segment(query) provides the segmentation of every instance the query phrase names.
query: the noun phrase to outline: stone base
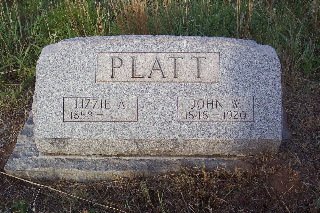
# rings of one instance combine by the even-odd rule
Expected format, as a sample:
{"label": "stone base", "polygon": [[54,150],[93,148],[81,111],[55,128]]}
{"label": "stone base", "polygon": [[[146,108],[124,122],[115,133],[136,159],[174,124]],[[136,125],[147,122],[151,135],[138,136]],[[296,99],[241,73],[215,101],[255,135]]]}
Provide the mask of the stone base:
{"label": "stone base", "polygon": [[240,158],[198,157],[115,157],[99,156],[84,156],[62,155],[46,155],[38,151],[34,142],[33,131],[34,125],[31,115],[26,123],[17,140],[16,146],[5,167],[5,171],[10,174],[21,177],[31,179],[38,179],[55,180],[60,179],[82,181],[90,181],[110,179],[114,179],[118,177],[131,177],[141,175],[153,175],[159,173],[173,171],[178,171],[182,168],[186,167],[211,169],[221,167],[232,169],[237,167],[246,168],[250,167]]}

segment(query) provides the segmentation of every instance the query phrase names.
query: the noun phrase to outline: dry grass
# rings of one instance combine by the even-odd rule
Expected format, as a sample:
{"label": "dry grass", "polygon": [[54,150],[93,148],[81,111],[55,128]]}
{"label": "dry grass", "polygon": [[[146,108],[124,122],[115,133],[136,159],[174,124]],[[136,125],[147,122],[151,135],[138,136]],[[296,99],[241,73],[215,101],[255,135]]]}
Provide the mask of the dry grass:
{"label": "dry grass", "polygon": [[[95,212],[108,212],[109,208],[104,206],[111,206],[126,212],[246,212],[255,211],[266,212],[270,211],[283,212],[316,212],[318,208],[319,189],[314,188],[315,181],[320,181],[311,177],[303,177],[300,172],[290,166],[293,162],[286,156],[282,154],[282,158],[271,156],[262,156],[249,160],[256,168],[250,172],[240,170],[228,171],[221,169],[210,171],[203,169],[195,170],[185,169],[180,172],[154,176],[129,179],[119,178],[113,181],[103,181],[86,184],[71,182],[42,182],[57,189],[53,191],[49,189],[34,186],[5,176],[1,176],[1,183],[5,190],[2,191],[2,203],[14,207],[13,200],[17,201],[23,199],[25,207],[31,209],[35,204],[37,212],[84,212],[88,211]],[[84,201],[57,191],[63,191],[86,199],[93,202]]]}
{"label": "dry grass", "polygon": [[[185,0],[173,1],[169,0],[141,1],[136,0],[106,1],[62,0],[57,3],[45,0],[31,1],[0,1],[0,144],[4,144],[0,149],[0,168],[2,168],[14,145],[16,137],[31,106],[34,80],[35,64],[42,47],[65,38],[92,35],[139,34],[158,34],[224,36],[254,39],[261,43],[268,44],[276,48],[282,63],[284,96],[284,107],[288,117],[288,124],[293,138],[282,143],[280,153],[273,156],[263,155],[248,160],[256,169],[250,172],[238,170],[232,171],[219,170],[209,171],[205,169],[191,170],[186,169],[176,173],[169,173],[152,177],[144,177],[84,184],[69,182],[41,182],[60,190],[105,205],[112,203],[118,208],[130,212],[320,212],[320,206],[320,74],[319,45],[320,41],[319,0],[306,1],[246,0],[227,0],[219,1],[201,0],[197,1]],[[36,212],[108,212],[109,210],[49,189],[40,187],[0,175],[0,208],[12,212],[32,212],[33,207]]]}
{"label": "dry grass", "polygon": [[131,0],[129,1],[121,1],[122,8],[119,8],[119,12],[116,15],[116,22],[118,25],[121,31],[125,34],[149,34],[148,29],[147,22],[148,24],[147,5],[147,0]]}

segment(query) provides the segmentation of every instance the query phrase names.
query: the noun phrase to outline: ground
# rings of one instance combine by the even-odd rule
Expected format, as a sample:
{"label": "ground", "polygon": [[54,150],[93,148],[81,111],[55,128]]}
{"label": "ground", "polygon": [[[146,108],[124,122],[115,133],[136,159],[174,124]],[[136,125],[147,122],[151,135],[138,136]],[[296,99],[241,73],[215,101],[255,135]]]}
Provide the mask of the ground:
{"label": "ground", "polygon": [[[298,75],[288,75],[283,77],[283,86],[284,92],[283,103],[286,114],[291,139],[283,141],[278,154],[266,154],[248,157],[247,161],[255,168],[247,172],[240,169],[230,170],[219,169],[210,171],[205,169],[183,169],[179,172],[163,174],[150,177],[120,178],[110,181],[87,183],[79,183],[67,181],[50,182],[46,181],[35,181],[38,185],[1,174],[0,179],[1,186],[0,195],[0,208],[8,211],[25,212],[62,212],[66,211],[79,212],[137,212],[249,212],[253,211],[272,212],[320,212],[320,88],[319,83],[313,82]],[[16,138],[31,108],[31,98],[28,103],[17,109],[5,109],[1,114],[1,140],[4,145],[0,148],[1,156],[0,166],[2,172],[6,161],[13,149]],[[25,94],[31,97],[32,89]]]}
{"label": "ground", "polygon": [[[0,172],[0,212],[164,212],[320,212],[320,44],[320,0],[277,1],[273,0],[225,0],[221,1],[213,0],[121,0],[117,1],[99,0],[62,0],[0,1]],[[217,36],[250,39],[274,47],[280,59],[282,68],[283,104],[291,139],[283,141],[277,154],[262,154],[258,156],[250,156],[247,160],[253,169],[249,171],[216,169],[211,171],[204,168],[192,169],[183,169],[179,172],[157,175],[150,177],[138,177],[129,179],[117,178],[112,181],[81,183],[62,181],[38,181],[28,182],[7,176],[2,170],[14,147],[17,136],[31,109],[36,62],[43,46],[68,38],[83,36],[120,35],[122,34],[178,35],[193,36]]]}

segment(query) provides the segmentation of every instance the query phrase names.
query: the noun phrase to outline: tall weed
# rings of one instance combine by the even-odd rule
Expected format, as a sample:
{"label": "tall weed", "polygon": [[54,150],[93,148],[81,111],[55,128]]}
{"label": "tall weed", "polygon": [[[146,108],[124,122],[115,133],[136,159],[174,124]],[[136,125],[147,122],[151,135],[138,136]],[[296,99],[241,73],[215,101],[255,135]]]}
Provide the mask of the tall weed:
{"label": "tall weed", "polygon": [[284,71],[289,74],[300,73],[311,80],[320,81],[320,41],[319,0],[278,1],[274,0],[192,0],[101,0],[65,0],[53,1],[45,0],[23,1],[14,0],[10,1],[0,0],[0,104],[5,105],[13,94],[17,97],[22,97],[28,88],[32,87],[34,80],[36,62],[41,50],[46,45],[67,38],[82,36],[130,34],[154,34],[212,36],[220,36],[253,39],[260,43],[267,44],[275,47],[281,59]]}

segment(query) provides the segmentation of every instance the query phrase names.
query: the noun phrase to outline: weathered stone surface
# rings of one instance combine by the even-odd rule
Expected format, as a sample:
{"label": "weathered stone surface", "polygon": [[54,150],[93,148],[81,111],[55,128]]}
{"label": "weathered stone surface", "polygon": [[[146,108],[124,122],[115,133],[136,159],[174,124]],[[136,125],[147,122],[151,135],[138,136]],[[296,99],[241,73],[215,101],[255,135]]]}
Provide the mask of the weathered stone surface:
{"label": "weathered stone surface", "polygon": [[17,146],[6,167],[6,171],[24,176],[51,178],[60,177],[71,179],[103,179],[115,174],[124,175],[175,170],[182,166],[192,166],[205,165],[208,169],[220,165],[236,165],[234,160],[242,156],[265,152],[276,152],[283,137],[281,75],[279,59],[272,47],[258,44],[253,41],[222,38],[161,36],[115,36],[68,39],[44,48],[38,61],[33,109],[34,116],[33,120],[29,120],[18,139]]}
{"label": "weathered stone surface", "polygon": [[267,150],[276,151],[282,135],[281,84],[281,77],[279,60],[273,48],[258,44],[253,41],[222,38],[162,36],[117,36],[108,37],[76,38],[62,41],[44,48],[38,62],[35,101],[33,108],[35,118],[35,141],[40,152],[55,154],[126,156],[137,155],[173,156],[208,155],[244,155]]}
{"label": "weathered stone surface", "polygon": [[[236,157],[223,158],[205,157],[111,157],[95,156],[85,157],[62,155],[44,155],[40,153],[35,144],[33,134],[21,134],[18,137],[16,146],[5,167],[7,173],[30,179],[30,178],[55,180],[60,179],[66,179],[80,181],[93,181],[109,179],[114,179],[118,177],[132,177],[140,175],[151,175],[171,171],[178,171],[182,168],[187,167],[212,169],[220,167],[231,169],[240,167],[244,169],[251,169],[250,165],[245,162],[242,158]],[[25,125],[22,132],[28,132],[24,130],[26,129],[33,131],[34,127],[31,115]]]}
{"label": "weathered stone surface", "polygon": [[207,82],[210,83],[217,82],[219,75],[219,62],[220,56],[218,52],[193,52],[190,50],[187,52],[167,52],[163,51],[159,52],[102,52],[97,54],[97,63],[96,82],[169,82],[192,83],[198,82],[203,83]]}

